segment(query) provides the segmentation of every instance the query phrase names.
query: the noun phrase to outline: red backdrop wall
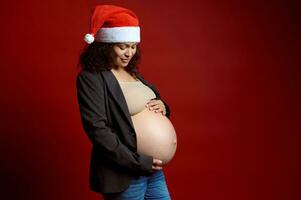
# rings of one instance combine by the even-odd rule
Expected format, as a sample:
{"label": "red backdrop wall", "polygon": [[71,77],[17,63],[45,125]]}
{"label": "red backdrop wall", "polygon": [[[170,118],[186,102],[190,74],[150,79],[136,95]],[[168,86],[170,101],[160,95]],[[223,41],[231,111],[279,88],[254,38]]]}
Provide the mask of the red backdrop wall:
{"label": "red backdrop wall", "polygon": [[88,32],[91,9],[95,4],[115,4],[129,8],[136,12],[141,22],[142,46],[143,57],[140,67],[142,73],[148,80],[156,85],[171,108],[171,118],[178,135],[178,149],[174,160],[165,167],[166,177],[172,199],[244,200],[265,199],[296,199],[301,197],[297,187],[300,180],[300,158],[297,160],[297,150],[300,116],[300,24],[298,20],[297,5],[287,1],[241,1],[235,0],[221,1],[217,0],[205,1],[155,1],[100,1],[60,0],[46,1],[28,0],[26,1],[6,1],[1,3],[0,11],[1,15],[0,51],[1,61],[1,143],[0,147],[1,173],[1,199],[46,200],[66,200],[101,199],[100,195],[90,191],[88,183],[90,151],[91,145],[82,128],[76,99],[75,78],[78,70],[76,66],[79,54],[84,45],[83,36]]}

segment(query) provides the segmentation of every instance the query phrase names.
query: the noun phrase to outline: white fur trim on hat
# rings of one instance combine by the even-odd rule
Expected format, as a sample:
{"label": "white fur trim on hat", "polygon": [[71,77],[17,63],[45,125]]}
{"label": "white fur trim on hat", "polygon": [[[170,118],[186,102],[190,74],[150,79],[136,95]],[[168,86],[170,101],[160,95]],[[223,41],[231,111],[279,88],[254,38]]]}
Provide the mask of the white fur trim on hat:
{"label": "white fur trim on hat", "polygon": [[104,28],[98,29],[100,30],[96,33],[95,38],[96,41],[108,43],[113,42],[111,43],[118,42],[140,42],[140,27],[134,26],[132,27],[129,26],[125,27],[120,27]]}

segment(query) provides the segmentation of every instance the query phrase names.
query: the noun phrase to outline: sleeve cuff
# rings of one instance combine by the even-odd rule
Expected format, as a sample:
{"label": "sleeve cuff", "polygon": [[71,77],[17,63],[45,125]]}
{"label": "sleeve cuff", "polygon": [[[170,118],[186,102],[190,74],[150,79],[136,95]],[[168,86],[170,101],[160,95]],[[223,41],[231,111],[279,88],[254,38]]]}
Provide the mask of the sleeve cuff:
{"label": "sleeve cuff", "polygon": [[152,168],[153,162],[153,158],[152,156],[144,155],[145,154],[140,154],[141,172],[142,171],[143,171],[147,174],[149,174],[153,172]]}

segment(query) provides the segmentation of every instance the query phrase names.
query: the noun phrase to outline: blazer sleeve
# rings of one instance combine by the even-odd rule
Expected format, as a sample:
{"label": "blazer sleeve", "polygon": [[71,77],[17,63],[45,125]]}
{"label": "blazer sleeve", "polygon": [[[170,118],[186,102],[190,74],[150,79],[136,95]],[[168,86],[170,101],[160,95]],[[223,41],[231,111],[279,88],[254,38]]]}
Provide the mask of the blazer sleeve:
{"label": "blazer sleeve", "polygon": [[147,174],[152,172],[153,157],[135,152],[131,151],[127,146],[122,143],[117,134],[113,132],[111,128],[107,124],[107,120],[105,108],[104,89],[104,81],[95,74],[88,72],[85,73],[79,73],[76,80],[77,94],[81,118],[84,129],[89,138],[93,145],[97,145],[103,154],[103,156],[119,166],[126,169],[131,171],[137,174]]}

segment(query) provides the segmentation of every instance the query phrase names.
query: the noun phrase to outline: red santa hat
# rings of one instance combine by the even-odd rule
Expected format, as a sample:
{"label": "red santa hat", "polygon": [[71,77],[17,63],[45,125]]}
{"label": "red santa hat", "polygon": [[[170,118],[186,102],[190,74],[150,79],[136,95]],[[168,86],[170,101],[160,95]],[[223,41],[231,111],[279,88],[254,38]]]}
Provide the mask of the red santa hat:
{"label": "red santa hat", "polygon": [[112,5],[97,5],[94,9],[94,11],[91,18],[91,22],[90,33],[85,35],[84,39],[89,45],[95,41],[108,43],[127,42],[140,42],[140,29],[138,19],[134,12],[125,8],[120,7]]}

